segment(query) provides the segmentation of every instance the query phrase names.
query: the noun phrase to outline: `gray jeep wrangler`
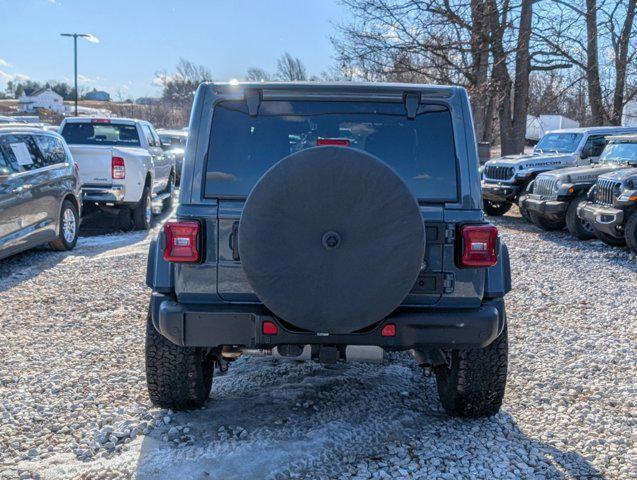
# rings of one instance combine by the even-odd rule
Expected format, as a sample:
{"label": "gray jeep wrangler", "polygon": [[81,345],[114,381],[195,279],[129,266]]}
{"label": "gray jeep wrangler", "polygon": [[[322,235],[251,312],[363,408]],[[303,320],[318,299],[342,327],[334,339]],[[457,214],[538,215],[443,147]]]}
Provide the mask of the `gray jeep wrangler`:
{"label": "gray jeep wrangler", "polygon": [[634,145],[628,146],[633,137],[620,135],[606,137],[606,146],[599,157],[599,161],[590,165],[560,169],[538,175],[529,186],[527,194],[521,198],[520,202],[530,214],[531,220],[535,225],[545,230],[559,230],[566,226],[570,233],[577,238],[583,240],[595,238],[593,224],[586,218],[579,218],[577,213],[578,207],[587,201],[587,193],[599,176],[631,166],[637,166],[637,156],[628,155],[629,151]]}
{"label": "gray jeep wrangler", "polygon": [[613,171],[599,176],[595,184],[589,191],[587,200],[579,205],[577,213],[580,219],[591,224],[595,236],[611,246],[619,246],[627,244],[632,251],[637,253],[637,135],[617,137],[612,146],[614,155],[634,167]]}
{"label": "gray jeep wrangler", "polygon": [[384,351],[412,350],[419,364],[435,374],[442,407],[451,415],[471,417],[493,416],[501,406],[507,374],[507,327],[504,296],[511,289],[508,252],[495,227],[484,221],[476,146],[467,93],[462,88],[401,84],[258,83],[254,84],[202,84],[193,104],[176,221],[169,221],[149,249],[147,284],[153,289],[147,325],[146,367],[149,396],[155,405],[176,410],[198,408],[208,399],[215,366],[221,374],[241,355],[259,353],[328,363],[365,357],[378,359]]}

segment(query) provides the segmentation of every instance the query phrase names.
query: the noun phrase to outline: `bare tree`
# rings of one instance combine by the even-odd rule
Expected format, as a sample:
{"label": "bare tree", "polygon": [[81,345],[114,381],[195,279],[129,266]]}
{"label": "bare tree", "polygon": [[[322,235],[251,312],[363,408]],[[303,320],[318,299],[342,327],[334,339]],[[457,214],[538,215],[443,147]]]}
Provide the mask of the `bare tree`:
{"label": "bare tree", "polygon": [[163,88],[162,97],[166,102],[176,105],[186,106],[190,107],[194,98],[194,94],[199,84],[212,80],[212,75],[208,69],[202,65],[198,65],[185,59],[181,58],[178,62],[175,73],[159,72],[156,77]]}
{"label": "bare tree", "polygon": [[271,80],[271,76],[268,72],[261,68],[256,67],[252,67],[248,69],[246,76],[246,80],[249,81],[256,82],[267,81]]}
{"label": "bare tree", "polygon": [[294,57],[290,54],[286,52],[277,60],[277,71],[276,75],[279,80],[284,81],[303,81],[308,80],[306,68],[300,60],[299,58]]}

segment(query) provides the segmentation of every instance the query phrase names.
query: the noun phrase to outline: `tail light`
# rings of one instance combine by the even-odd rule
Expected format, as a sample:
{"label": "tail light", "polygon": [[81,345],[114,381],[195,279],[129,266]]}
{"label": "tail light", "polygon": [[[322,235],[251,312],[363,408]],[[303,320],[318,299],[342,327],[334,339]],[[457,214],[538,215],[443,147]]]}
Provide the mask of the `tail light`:
{"label": "tail light", "polygon": [[124,159],[120,157],[114,156],[112,159],[112,179],[125,179],[126,172]]}
{"label": "tail light", "polygon": [[164,230],[166,241],[166,245],[164,251],[164,259],[169,262],[190,263],[196,263],[200,261],[199,238],[200,226],[198,222],[192,221],[171,221],[164,224]]}
{"label": "tail light", "polygon": [[317,141],[317,146],[348,146],[351,144],[350,143],[349,139],[343,138],[318,138]]}
{"label": "tail light", "polygon": [[461,266],[466,267],[488,267],[497,264],[498,234],[498,230],[494,225],[475,225],[465,226],[461,228],[462,244]]}

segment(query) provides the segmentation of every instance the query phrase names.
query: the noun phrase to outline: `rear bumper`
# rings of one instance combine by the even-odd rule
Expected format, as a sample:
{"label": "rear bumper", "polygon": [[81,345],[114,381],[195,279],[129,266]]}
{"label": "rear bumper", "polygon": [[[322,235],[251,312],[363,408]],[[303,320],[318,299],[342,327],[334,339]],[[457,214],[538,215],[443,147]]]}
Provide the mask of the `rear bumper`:
{"label": "rear bumper", "polygon": [[520,202],[523,207],[530,211],[536,212],[542,215],[553,216],[561,216],[565,215],[568,208],[569,202],[556,200],[548,200],[539,198],[535,198],[531,194],[523,197]]}
{"label": "rear bumper", "polygon": [[125,196],[126,191],[124,185],[115,185],[111,186],[82,186],[82,201],[85,202],[110,203],[118,203],[123,201]]}
{"label": "rear bumper", "polygon": [[[446,310],[399,308],[368,332],[345,334],[330,334],[292,331],[263,307],[258,305],[185,305],[177,303],[170,297],[154,293],[151,300],[151,313],[154,326],[163,336],[179,346],[214,347],[224,345],[243,346],[247,348],[266,349],[281,345],[375,345],[390,350],[404,350],[416,348],[478,348],[490,344],[501,333],[505,320],[503,299],[496,299],[484,302],[480,308]],[[277,335],[263,335],[262,326],[264,321],[274,322],[278,328]],[[396,324],[396,336],[383,338],[381,331],[386,324]]]}
{"label": "rear bumper", "polygon": [[520,192],[520,187],[515,185],[507,184],[490,183],[485,181],[481,183],[482,194],[484,199],[495,202],[515,202],[517,197]]}
{"label": "rear bumper", "polygon": [[609,206],[604,206],[596,204],[592,202],[586,202],[579,206],[577,212],[579,218],[589,221],[594,227],[597,230],[612,236],[620,238],[624,234],[616,228],[622,226],[624,222],[624,214],[623,210],[614,208]]}

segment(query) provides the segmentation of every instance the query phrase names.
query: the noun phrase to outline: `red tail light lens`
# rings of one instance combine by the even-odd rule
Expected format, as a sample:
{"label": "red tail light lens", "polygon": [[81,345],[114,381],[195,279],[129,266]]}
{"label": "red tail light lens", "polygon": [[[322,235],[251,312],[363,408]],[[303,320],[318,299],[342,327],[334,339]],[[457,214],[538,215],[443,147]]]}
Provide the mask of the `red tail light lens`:
{"label": "red tail light lens", "polygon": [[461,265],[465,267],[488,267],[497,264],[497,247],[498,231],[496,227],[492,225],[472,225],[462,227],[462,250]]}
{"label": "red tail light lens", "polygon": [[387,324],[382,328],[381,332],[381,336],[386,337],[392,337],[396,336],[396,325],[394,324]]}
{"label": "red tail light lens", "polygon": [[112,159],[112,179],[125,179],[126,173],[125,167],[125,163],[124,159],[120,157],[114,156]]}
{"label": "red tail light lens", "polygon": [[321,138],[317,139],[317,146],[348,146],[351,144],[350,143],[349,139],[337,138]]}
{"label": "red tail light lens", "polygon": [[276,324],[272,322],[268,321],[264,321],[262,325],[262,331],[264,335],[276,335],[278,332],[278,328]]}
{"label": "red tail light lens", "polygon": [[200,227],[198,222],[190,221],[175,221],[164,224],[164,231],[166,239],[166,246],[164,252],[164,258],[166,261],[183,263],[196,263],[200,261],[199,240],[199,235]]}

